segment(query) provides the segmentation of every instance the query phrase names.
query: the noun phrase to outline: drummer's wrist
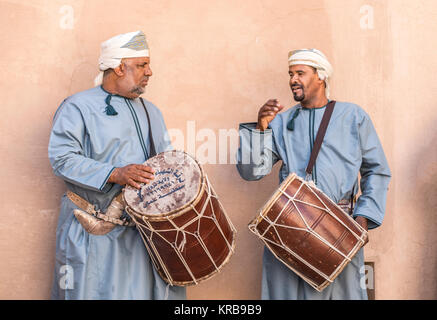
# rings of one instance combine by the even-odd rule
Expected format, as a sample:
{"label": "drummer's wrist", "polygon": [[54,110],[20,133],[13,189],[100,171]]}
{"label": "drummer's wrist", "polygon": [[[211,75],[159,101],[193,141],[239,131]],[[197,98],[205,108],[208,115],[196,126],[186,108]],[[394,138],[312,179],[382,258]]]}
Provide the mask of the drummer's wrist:
{"label": "drummer's wrist", "polygon": [[120,171],[119,173],[120,168],[115,168],[112,172],[107,182],[110,183],[117,183],[118,179],[119,181]]}
{"label": "drummer's wrist", "polygon": [[355,219],[355,221],[359,224],[367,231],[368,231],[368,222],[367,218],[366,218],[362,216],[356,216]]}

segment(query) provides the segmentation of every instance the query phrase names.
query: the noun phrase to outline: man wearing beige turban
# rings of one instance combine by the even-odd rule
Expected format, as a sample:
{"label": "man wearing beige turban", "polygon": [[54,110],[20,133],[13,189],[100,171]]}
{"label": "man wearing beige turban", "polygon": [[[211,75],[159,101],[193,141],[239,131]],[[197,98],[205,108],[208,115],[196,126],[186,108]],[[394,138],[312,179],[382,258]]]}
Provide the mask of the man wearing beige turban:
{"label": "man wearing beige turban", "polygon": [[49,141],[48,154],[54,173],[66,182],[67,191],[61,200],[61,206],[56,235],[56,255],[52,299],[186,299],[185,288],[168,286],[161,278],[153,266],[140,235],[124,211],[120,196],[121,189],[127,184],[137,189],[141,183],[147,183],[154,178],[153,170],[141,164],[154,154],[171,149],[166,127],[160,110],[150,102],[141,98],[152,74],[149,51],[144,33],[137,31],[116,36],[102,43],[99,61],[100,74],[96,79],[96,87],[73,95],[63,101],[56,112]]}
{"label": "man wearing beige turban", "polygon": [[[330,82],[333,72],[333,68],[323,53],[315,48],[290,51],[288,62],[290,79],[289,83],[294,99],[298,104],[286,110],[277,99],[270,99],[259,109],[257,122],[240,124],[240,145],[237,156],[237,168],[242,178],[249,180],[258,180],[270,173],[273,165],[278,161],[282,162],[279,174],[280,183],[292,172],[303,178],[310,179],[329,197],[337,203],[346,208],[356,221],[367,230],[376,228],[381,225],[385,212],[386,196],[391,173],[380,142],[369,115],[358,105],[347,102],[336,102],[322,145],[310,177],[305,173],[321,121],[330,97]],[[263,257],[262,290],[261,295],[262,299],[367,299],[365,282],[363,248],[359,251],[335,280],[321,292],[317,291],[277,259],[266,246]],[[352,209],[350,198],[354,199],[358,191],[358,177],[359,173],[361,193]]]}

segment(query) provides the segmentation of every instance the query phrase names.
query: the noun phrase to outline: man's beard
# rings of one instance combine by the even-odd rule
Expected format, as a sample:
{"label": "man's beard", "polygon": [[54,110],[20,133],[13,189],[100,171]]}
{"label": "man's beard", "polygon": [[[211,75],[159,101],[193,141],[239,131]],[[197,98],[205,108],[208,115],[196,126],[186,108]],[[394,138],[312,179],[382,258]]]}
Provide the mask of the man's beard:
{"label": "man's beard", "polygon": [[305,95],[303,92],[302,95],[298,96],[297,96],[294,94],[293,93],[294,99],[295,101],[300,102],[304,100],[305,99]]}
{"label": "man's beard", "polygon": [[295,101],[299,102],[304,100],[305,99],[305,95],[304,90],[302,86],[296,86],[294,87],[299,87],[301,89],[302,93],[300,96],[297,96],[297,94],[293,92],[293,96]]}
{"label": "man's beard", "polygon": [[134,87],[131,91],[131,93],[132,93],[140,95],[144,93],[145,92],[145,88],[144,88],[140,86],[138,86]]}

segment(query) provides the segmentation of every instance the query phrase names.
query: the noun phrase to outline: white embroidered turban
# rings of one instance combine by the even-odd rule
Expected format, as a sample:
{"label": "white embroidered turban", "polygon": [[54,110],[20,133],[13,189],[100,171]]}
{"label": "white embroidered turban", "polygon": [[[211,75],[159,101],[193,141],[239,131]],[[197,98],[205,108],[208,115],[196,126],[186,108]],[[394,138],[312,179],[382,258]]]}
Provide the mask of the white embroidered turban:
{"label": "white embroidered turban", "polygon": [[119,66],[122,58],[149,57],[149,50],[145,35],[141,30],[133,32],[117,35],[105,41],[101,44],[101,53],[99,59],[99,70],[101,71],[94,81],[96,86],[101,84],[103,80],[103,71],[109,69],[113,69]]}
{"label": "white embroidered turban", "polygon": [[318,75],[320,79],[325,81],[325,87],[326,85],[325,93],[327,98],[329,99],[329,81],[333,73],[333,69],[331,65],[324,54],[320,51],[316,49],[301,49],[295,50],[289,52],[288,58],[289,66],[296,65],[306,65],[314,67],[317,71]]}

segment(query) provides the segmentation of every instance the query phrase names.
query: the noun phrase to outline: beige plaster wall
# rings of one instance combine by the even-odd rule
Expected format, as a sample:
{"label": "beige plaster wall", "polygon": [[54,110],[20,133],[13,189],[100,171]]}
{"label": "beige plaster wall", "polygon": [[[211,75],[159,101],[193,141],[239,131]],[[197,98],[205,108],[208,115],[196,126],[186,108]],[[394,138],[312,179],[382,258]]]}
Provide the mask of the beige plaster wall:
{"label": "beige plaster wall", "polygon": [[[365,250],[366,260],[375,262],[376,299],[437,299],[436,200],[437,156],[435,141],[437,137],[436,114],[437,85],[434,80],[437,69],[435,30],[436,26],[437,3],[432,0],[411,1],[401,0],[309,0],[304,2],[284,0],[211,1],[67,0],[0,0],[0,63],[1,67],[0,88],[1,105],[0,128],[0,196],[0,299],[45,299],[49,297],[52,277],[59,198],[65,190],[64,184],[52,174],[47,157],[47,144],[53,113],[64,98],[76,92],[91,87],[95,76],[100,42],[116,34],[142,29],[147,35],[151,51],[151,65],[154,73],[144,97],[155,103],[163,112],[168,128],[181,130],[185,135],[184,148],[188,148],[188,127],[195,125],[195,134],[203,129],[212,129],[219,146],[219,129],[237,129],[239,122],[255,121],[258,108],[268,99],[275,97],[288,106],[294,105],[288,88],[287,53],[293,48],[315,47],[324,51],[334,65],[335,75],[332,82],[332,98],[357,103],[369,113],[379,134],[393,173],[388,198],[386,217],[382,226],[370,233],[370,242]],[[206,164],[205,169],[238,231],[236,252],[221,274],[209,281],[188,289],[189,299],[259,299],[262,245],[247,229],[247,224],[277,185],[277,166],[271,175],[258,182],[247,182],[240,179],[233,164]],[[235,145],[226,148],[234,159]],[[195,144],[197,149],[205,141],[200,139]]]}

